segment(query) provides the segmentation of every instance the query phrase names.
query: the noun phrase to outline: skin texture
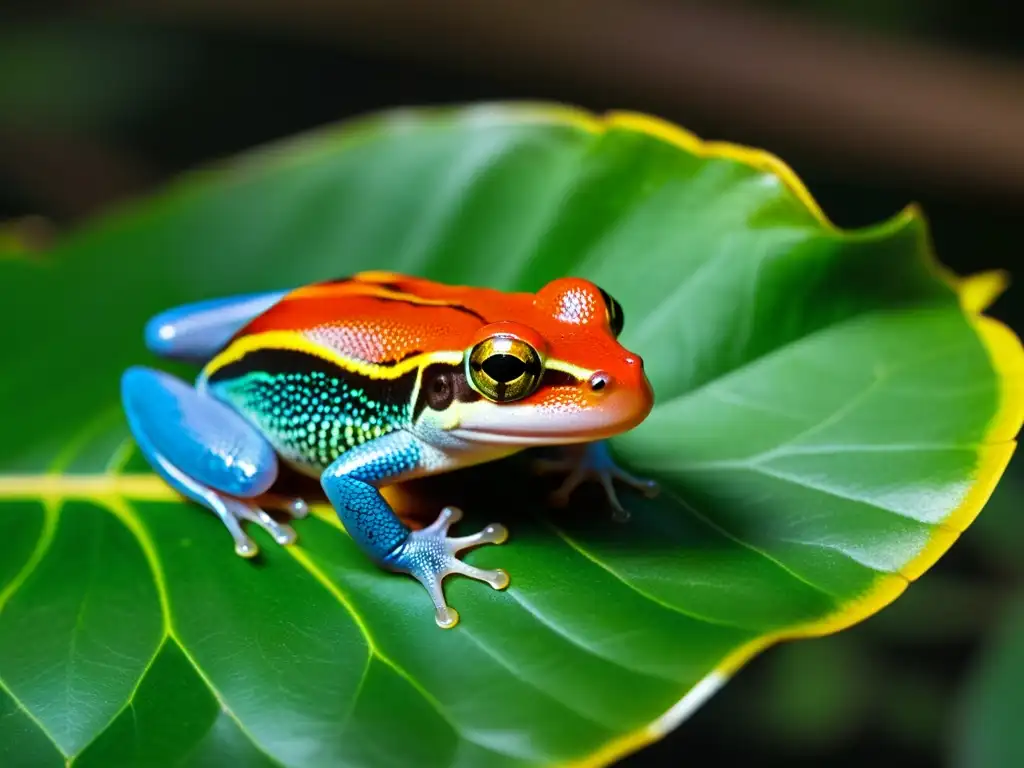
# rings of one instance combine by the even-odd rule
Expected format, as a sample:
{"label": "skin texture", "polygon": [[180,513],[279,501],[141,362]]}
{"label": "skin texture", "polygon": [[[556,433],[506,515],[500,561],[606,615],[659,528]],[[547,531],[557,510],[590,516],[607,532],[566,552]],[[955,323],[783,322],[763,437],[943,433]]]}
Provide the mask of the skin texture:
{"label": "skin texture", "polygon": [[[122,399],[131,429],[149,463],[173,488],[216,513],[233,536],[237,553],[250,558],[258,549],[240,525],[247,520],[265,527],[281,545],[295,541],[294,530],[275,521],[253,502],[274,484],[281,462],[318,479],[351,537],[377,565],[416,577],[430,595],[439,627],[455,626],[459,614],[445,603],[441,582],[450,573],[462,573],[502,590],[510,581],[504,570],[481,570],[463,563],[456,554],[475,545],[504,542],[508,531],[497,523],[466,537],[447,536],[462,511],[446,506],[432,525],[415,532],[404,526],[378,490],[384,485],[491,461],[534,446],[565,445],[565,457],[537,465],[540,471],[569,473],[554,499],[564,503],[574,488],[591,475],[602,483],[619,517],[625,517],[611,481],[618,478],[651,494],[655,485],[619,470],[611,460],[602,440],[637,426],[653,408],[653,393],[639,357],[618,344],[624,311],[608,293],[586,280],[562,277],[532,294],[453,286],[386,272],[369,272],[291,290],[213,300],[176,308],[154,318],[146,327],[147,346],[164,357],[206,361],[194,387],[153,369],[132,367],[122,377]],[[297,517],[306,514],[305,503],[294,499],[289,508]]]}

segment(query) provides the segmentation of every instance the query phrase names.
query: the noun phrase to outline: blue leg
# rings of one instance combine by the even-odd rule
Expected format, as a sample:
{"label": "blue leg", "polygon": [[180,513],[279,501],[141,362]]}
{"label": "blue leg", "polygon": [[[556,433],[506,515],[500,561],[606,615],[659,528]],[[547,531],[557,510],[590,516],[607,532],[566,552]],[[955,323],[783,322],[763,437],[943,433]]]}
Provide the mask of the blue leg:
{"label": "blue leg", "polygon": [[611,455],[606,440],[561,446],[561,457],[556,459],[536,459],[533,467],[538,474],[567,473],[566,478],[560,487],[553,492],[549,502],[557,506],[565,506],[574,490],[589,478],[599,480],[613,509],[613,518],[620,522],[628,520],[629,514],[619,500],[614,487],[614,480],[618,480],[651,498],[658,493],[658,486],[655,481],[634,476],[618,466]]}
{"label": "blue leg", "polygon": [[462,537],[448,537],[448,529],[462,517],[461,510],[446,506],[433,524],[421,530],[413,531],[402,523],[377,489],[377,485],[392,482],[416,467],[421,459],[421,445],[415,437],[405,432],[394,432],[343,454],[322,474],[321,483],[344,526],[358,546],[379,566],[415,577],[426,589],[435,607],[435,621],[443,628],[453,627],[459,620],[458,612],[447,605],[441,584],[446,576],[455,573],[485,582],[495,589],[504,589],[509,583],[508,574],[502,569],[488,570],[476,568],[460,561],[455,555],[463,550],[486,543],[501,544],[507,539],[508,533],[504,526],[492,523],[477,533]]}
{"label": "blue leg", "polygon": [[[234,539],[236,552],[243,557],[253,557],[259,548],[242,530],[241,521],[246,520],[262,525],[281,545],[293,542],[296,534],[289,526],[278,523],[263,510],[246,500],[264,494],[277,478],[278,466],[275,451],[258,431],[229,407],[168,374],[148,368],[132,367],[123,374],[121,382],[122,401],[130,429],[141,451],[156,472],[177,491],[216,513]],[[299,501],[291,505],[293,515],[302,516],[308,511]]]}
{"label": "blue leg", "polygon": [[270,308],[286,295],[287,291],[275,291],[202,301],[170,309],[152,318],[146,325],[144,334],[147,347],[153,352],[164,357],[190,361],[208,359],[225,345],[235,333],[254,318]]}

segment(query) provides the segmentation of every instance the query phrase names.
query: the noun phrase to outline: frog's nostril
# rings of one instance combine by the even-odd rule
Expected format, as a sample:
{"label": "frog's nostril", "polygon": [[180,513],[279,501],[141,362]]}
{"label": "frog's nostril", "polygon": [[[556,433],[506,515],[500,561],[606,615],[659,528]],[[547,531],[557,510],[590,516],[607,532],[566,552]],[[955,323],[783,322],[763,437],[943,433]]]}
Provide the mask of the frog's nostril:
{"label": "frog's nostril", "polygon": [[611,382],[611,377],[606,373],[602,371],[598,371],[591,376],[589,380],[589,384],[592,391],[597,392],[605,390]]}

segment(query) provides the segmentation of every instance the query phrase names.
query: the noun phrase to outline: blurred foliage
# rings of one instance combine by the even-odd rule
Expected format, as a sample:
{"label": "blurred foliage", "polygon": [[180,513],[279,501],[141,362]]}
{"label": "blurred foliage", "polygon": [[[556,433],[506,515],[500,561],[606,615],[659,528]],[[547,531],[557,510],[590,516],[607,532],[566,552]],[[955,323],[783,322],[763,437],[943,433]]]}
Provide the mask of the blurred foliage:
{"label": "blurred foliage", "polygon": [[964,688],[962,706],[952,741],[953,764],[957,768],[1004,768],[1024,765],[1024,731],[1021,706],[1024,688],[1024,593],[1018,592],[1006,605],[1004,615],[989,636]]}
{"label": "blurred foliage", "polygon": [[763,739],[782,738],[818,750],[837,747],[855,735],[871,708],[871,660],[863,645],[849,638],[847,632],[828,638],[781,646],[774,653],[775,657],[767,670],[763,698],[755,704],[760,711],[760,717],[745,720],[760,731]]}
{"label": "blurred foliage", "polygon": [[127,129],[135,118],[156,108],[159,102],[181,91],[189,82],[198,65],[186,40],[168,37],[142,27],[127,28],[100,24],[56,21],[43,23],[10,23],[0,26],[0,126],[15,128],[94,132]]}

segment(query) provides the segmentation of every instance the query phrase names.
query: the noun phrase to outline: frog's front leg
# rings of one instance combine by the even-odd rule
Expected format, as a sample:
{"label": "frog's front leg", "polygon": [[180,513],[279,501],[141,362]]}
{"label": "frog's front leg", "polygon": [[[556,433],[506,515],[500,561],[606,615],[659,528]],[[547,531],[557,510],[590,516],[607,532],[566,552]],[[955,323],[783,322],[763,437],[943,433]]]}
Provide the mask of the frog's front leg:
{"label": "frog's front leg", "polygon": [[[121,394],[130,429],[144,456],[157,473],[176,490],[216,513],[234,539],[236,552],[245,558],[258,554],[258,547],[242,530],[241,521],[251,521],[265,528],[281,545],[293,543],[296,534],[288,525],[280,524],[250,500],[265,493],[275,481],[278,473],[277,457],[272,447],[256,429],[226,405],[167,373],[143,367],[131,367],[121,378]],[[308,509],[298,500],[289,506],[293,516],[304,516]]]}
{"label": "frog's front leg", "polygon": [[443,591],[443,580],[450,574],[460,574],[488,583],[493,589],[504,589],[509,583],[509,575],[502,569],[487,570],[474,567],[459,560],[456,555],[463,550],[483,544],[501,544],[508,538],[507,530],[501,524],[490,524],[479,532],[463,537],[448,537],[448,529],[463,516],[457,508],[446,506],[431,525],[420,530],[412,530],[403,524],[376,487],[391,482],[417,467],[425,450],[421,442],[410,433],[399,430],[344,453],[322,475],[321,482],[329,499],[346,529],[359,547],[379,566],[411,575],[423,585],[434,604],[436,623],[443,628],[453,627],[459,620],[459,612],[447,605]]}
{"label": "frog's front leg", "polygon": [[540,458],[534,460],[534,471],[540,474],[568,473],[562,485],[551,494],[550,502],[557,506],[565,506],[574,490],[588,479],[597,479],[604,489],[616,520],[622,522],[628,520],[629,514],[619,500],[614,487],[614,481],[618,480],[638,490],[648,497],[654,497],[660,489],[655,481],[635,476],[619,467],[611,455],[606,440],[560,446],[562,456],[554,459]]}

